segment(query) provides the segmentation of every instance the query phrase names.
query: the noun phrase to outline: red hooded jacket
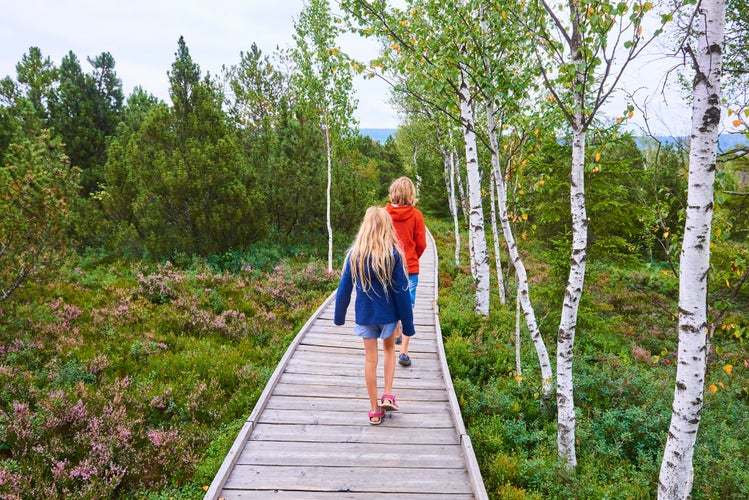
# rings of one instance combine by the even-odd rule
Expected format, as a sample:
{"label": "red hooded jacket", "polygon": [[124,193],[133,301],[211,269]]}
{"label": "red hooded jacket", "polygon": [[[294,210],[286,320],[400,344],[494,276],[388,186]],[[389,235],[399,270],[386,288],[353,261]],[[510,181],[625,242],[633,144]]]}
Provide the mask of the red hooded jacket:
{"label": "red hooded jacket", "polygon": [[388,202],[386,209],[390,215],[403,251],[405,255],[409,274],[419,274],[419,259],[426,247],[426,229],[422,213],[414,207],[409,205],[404,205],[394,206]]}

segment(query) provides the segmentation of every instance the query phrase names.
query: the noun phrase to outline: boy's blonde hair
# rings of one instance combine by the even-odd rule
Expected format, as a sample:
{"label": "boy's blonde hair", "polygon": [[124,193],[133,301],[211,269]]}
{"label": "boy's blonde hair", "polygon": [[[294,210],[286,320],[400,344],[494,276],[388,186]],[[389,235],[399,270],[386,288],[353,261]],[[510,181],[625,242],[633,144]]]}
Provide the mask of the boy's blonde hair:
{"label": "boy's blonde hair", "polygon": [[[393,285],[394,257],[394,249],[401,253],[391,217],[383,207],[369,207],[366,212],[358,233],[348,255],[348,259],[354,284],[360,283],[362,288],[366,292],[372,289],[372,285],[375,280],[383,284],[386,294],[389,287]],[[405,259],[401,258],[401,265],[405,265]]]}
{"label": "boy's blonde hair", "polygon": [[389,199],[392,204],[401,205],[407,205],[412,206],[416,204],[416,190],[414,185],[410,178],[404,176],[393,181],[389,188]]}

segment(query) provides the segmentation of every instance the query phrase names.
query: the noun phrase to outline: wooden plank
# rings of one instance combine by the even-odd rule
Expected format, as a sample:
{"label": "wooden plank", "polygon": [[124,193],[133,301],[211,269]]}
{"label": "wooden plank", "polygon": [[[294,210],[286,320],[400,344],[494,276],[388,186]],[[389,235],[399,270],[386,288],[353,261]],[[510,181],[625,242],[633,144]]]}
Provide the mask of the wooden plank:
{"label": "wooden plank", "polygon": [[[356,424],[361,425],[369,425],[367,417],[369,406],[362,404],[357,411],[334,411],[330,410],[313,412],[305,411],[297,408],[289,409],[272,409],[266,408],[257,423],[278,424],[287,424],[341,426]],[[395,425],[412,429],[419,429],[419,433],[424,428],[445,428],[454,429],[454,422],[443,415],[431,414],[422,414],[407,412],[399,412],[397,417],[388,422],[389,426]]]}
{"label": "wooden plank", "polygon": [[385,421],[380,426],[372,426],[367,423],[366,412],[362,417],[363,423],[359,425],[333,426],[298,424],[278,425],[259,423],[254,426],[250,440],[277,441],[310,442],[324,443],[331,442],[358,443],[389,443],[406,442],[413,444],[433,445],[460,444],[460,439],[453,429],[436,428],[420,429],[416,433],[414,429],[387,425],[391,419],[396,420],[400,417],[399,413],[390,412],[386,414]]}
{"label": "wooden plank", "polygon": [[390,493],[396,498],[400,492],[413,493],[464,494],[472,492],[472,487],[464,469],[422,469],[378,468],[378,474],[373,474],[371,467],[282,467],[237,464],[236,473],[231,476],[224,487],[228,490],[237,489],[318,491],[322,492],[333,491],[353,493],[364,492]]}
{"label": "wooden plank", "polygon": [[438,445],[392,444],[388,446],[388,453],[383,453],[381,443],[328,443],[323,447],[318,443],[302,442],[250,441],[237,461],[238,464],[253,465],[310,466],[324,464],[331,466],[371,467],[374,463],[379,467],[427,468],[431,469],[446,468],[460,468],[465,465],[460,445]]}
{"label": "wooden plank", "polygon": [[[322,497],[320,492],[309,492],[273,489],[275,490],[229,490],[224,492],[223,500],[263,500],[267,499],[282,500],[318,500]],[[358,500],[392,500],[396,497],[393,493],[367,492],[359,492],[355,493],[329,491],[324,494],[325,500],[350,500],[354,498]],[[396,495],[398,500],[471,500],[476,497],[472,494],[453,494],[435,493],[406,493],[400,492]]]}
{"label": "wooden plank", "polygon": [[[360,415],[362,411],[368,411],[368,400],[365,393],[359,398],[310,398],[295,396],[285,396],[275,395],[267,403],[266,409],[296,409],[306,412],[339,411],[347,411]],[[446,417],[450,415],[448,401],[410,401],[405,404],[403,414],[434,414]]]}

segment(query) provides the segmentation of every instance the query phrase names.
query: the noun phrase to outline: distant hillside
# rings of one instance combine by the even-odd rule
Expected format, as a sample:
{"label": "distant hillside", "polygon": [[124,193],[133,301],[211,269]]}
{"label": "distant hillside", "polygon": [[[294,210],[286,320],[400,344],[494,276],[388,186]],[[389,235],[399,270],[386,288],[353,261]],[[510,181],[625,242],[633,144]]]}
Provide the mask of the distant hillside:
{"label": "distant hillside", "polygon": [[386,142],[388,138],[394,133],[396,129],[386,128],[364,128],[360,130],[361,135],[368,136],[377,141],[381,143]]}
{"label": "distant hillside", "polygon": [[[726,151],[737,146],[749,146],[749,140],[744,134],[721,134],[719,138],[719,150]],[[381,143],[386,142],[388,138],[394,134],[397,129],[389,128],[363,128],[359,130],[362,136],[368,136]],[[688,142],[688,137],[683,137],[660,136],[656,138],[664,145],[673,144],[679,141],[684,142]],[[639,147],[643,147],[653,140],[649,138],[638,137],[637,142]]]}
{"label": "distant hillside", "polygon": [[[719,137],[719,151],[726,151],[738,146],[749,146],[749,140],[744,134],[721,134]],[[674,144],[678,142],[687,143],[689,139],[688,137],[681,137],[661,136],[657,138],[660,143],[664,145]],[[638,137],[637,142],[639,147],[642,147],[649,143],[653,143],[651,138]]]}

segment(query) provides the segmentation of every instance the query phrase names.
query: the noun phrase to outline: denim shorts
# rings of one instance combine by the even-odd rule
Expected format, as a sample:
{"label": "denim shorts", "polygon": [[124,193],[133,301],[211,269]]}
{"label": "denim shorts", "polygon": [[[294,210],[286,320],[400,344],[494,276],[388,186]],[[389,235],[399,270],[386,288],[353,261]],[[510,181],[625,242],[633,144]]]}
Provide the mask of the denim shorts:
{"label": "denim shorts", "polygon": [[413,308],[415,304],[416,294],[416,290],[419,280],[419,273],[413,274],[408,274],[409,283],[409,287],[411,304]]}
{"label": "denim shorts", "polygon": [[392,336],[398,326],[398,322],[392,322],[394,323],[367,325],[363,325],[355,324],[354,328],[354,332],[359,336],[366,339],[385,339]]}

